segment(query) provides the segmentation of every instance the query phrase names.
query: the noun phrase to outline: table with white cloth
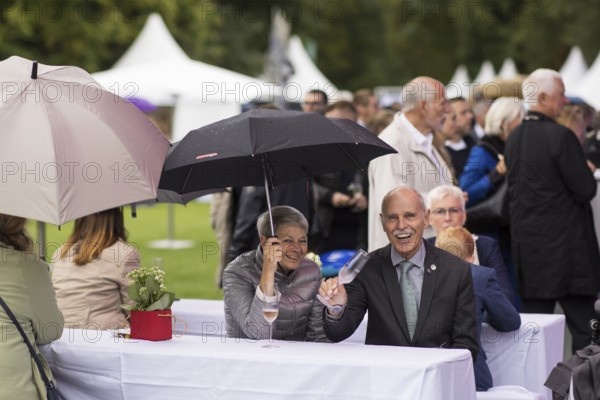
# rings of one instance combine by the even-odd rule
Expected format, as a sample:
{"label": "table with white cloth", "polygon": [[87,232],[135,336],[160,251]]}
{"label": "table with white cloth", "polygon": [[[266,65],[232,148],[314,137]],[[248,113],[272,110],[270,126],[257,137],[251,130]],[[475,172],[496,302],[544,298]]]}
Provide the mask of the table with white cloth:
{"label": "table with white cloth", "polygon": [[487,362],[494,380],[494,386],[509,385],[522,386],[530,391],[542,394],[548,400],[552,399],[551,391],[543,385],[551,371],[563,358],[565,317],[561,314],[521,314],[521,326],[519,330],[512,332],[498,332],[485,323],[481,335],[481,344],[487,355]]}
{"label": "table with white cloth", "polygon": [[113,331],[101,331],[66,329],[61,339],[40,348],[52,368],[59,392],[65,400],[96,399],[118,400],[123,399],[244,399],[277,400],[285,398],[304,399],[416,399],[476,400],[472,359],[469,351],[461,349],[431,349],[365,345],[346,343],[341,344],[274,341],[278,348],[263,348],[267,340],[258,341],[210,336],[196,336],[186,335],[166,341],[155,342],[118,338]]}
{"label": "table with white cloth", "polygon": [[[188,299],[181,299],[174,302],[172,306],[172,314],[182,323],[176,323],[175,331],[182,331],[187,324],[185,333],[189,335],[214,336],[220,336],[225,337],[227,333],[224,312],[224,304],[222,300]],[[358,343],[364,343],[366,334],[366,319],[357,329],[353,335],[346,340],[347,342]]]}
{"label": "table with white cloth", "polygon": [[[562,360],[563,354],[564,328],[565,321],[564,315],[556,314],[521,314],[522,323],[518,331],[502,333],[485,324],[482,330],[481,343],[487,355],[487,361],[493,376],[495,386],[521,386],[532,392],[540,393],[547,399],[551,399],[551,392],[543,384],[556,364]],[[187,322],[189,326],[187,334],[209,336],[213,335],[222,337],[226,337],[226,331],[223,302],[219,300],[203,300],[183,299],[172,304],[173,314]],[[354,334],[343,342],[350,343],[364,344],[368,314]]]}
{"label": "table with white cloth", "polygon": [[[521,386],[532,392],[541,394],[548,400],[552,400],[551,391],[543,385],[552,370],[563,358],[565,316],[561,314],[521,314],[521,324],[520,329],[512,332],[498,332],[489,325],[484,324],[481,335],[481,346],[486,351],[487,362],[494,380],[494,386]],[[350,342],[364,342],[368,315],[353,336],[346,340]]]}
{"label": "table with white cloth", "polygon": [[176,323],[175,330],[180,331],[187,324],[186,334],[191,335],[218,336],[226,336],[226,329],[224,309],[224,302],[220,300],[192,299],[179,299],[172,304],[172,313],[180,323]]}

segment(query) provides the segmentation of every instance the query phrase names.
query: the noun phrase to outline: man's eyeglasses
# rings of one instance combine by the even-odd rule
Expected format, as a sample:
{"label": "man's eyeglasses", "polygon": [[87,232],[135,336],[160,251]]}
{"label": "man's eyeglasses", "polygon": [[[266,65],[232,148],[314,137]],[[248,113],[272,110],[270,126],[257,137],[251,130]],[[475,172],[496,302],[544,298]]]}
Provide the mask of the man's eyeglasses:
{"label": "man's eyeglasses", "polygon": [[443,208],[439,208],[432,210],[432,213],[437,216],[445,216],[448,212],[452,216],[456,215],[456,214],[464,212],[464,210],[460,208],[457,208],[453,207],[447,209]]}

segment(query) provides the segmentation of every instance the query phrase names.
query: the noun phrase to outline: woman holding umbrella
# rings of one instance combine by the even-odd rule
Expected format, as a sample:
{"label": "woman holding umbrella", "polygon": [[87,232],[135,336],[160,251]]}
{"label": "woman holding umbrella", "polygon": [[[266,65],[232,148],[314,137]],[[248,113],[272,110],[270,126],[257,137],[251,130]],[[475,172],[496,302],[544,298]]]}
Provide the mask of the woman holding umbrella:
{"label": "woman holding umbrella", "polygon": [[[43,357],[35,348],[35,344],[46,344],[60,338],[63,332],[63,317],[57,305],[48,270],[48,266],[34,254],[31,240],[25,230],[25,219],[0,213],[0,296],[18,321],[37,354],[38,358]],[[0,375],[2,382],[0,386],[0,399],[31,399],[46,398],[46,389],[24,341],[5,310],[0,307],[0,325],[2,333],[0,344]],[[51,378],[51,371],[44,362],[46,375]]]}
{"label": "woman holding umbrella", "polygon": [[133,304],[128,295],[129,279],[125,275],[140,266],[139,254],[133,245],[127,243],[127,233],[124,226],[123,214],[121,208],[114,208],[77,219],[74,226],[74,231],[68,240],[54,253],[52,278],[59,306],[68,324],[74,324],[75,328],[116,329],[127,327],[126,313],[120,304]]}
{"label": "woman holding umbrella", "polygon": [[292,207],[284,206],[272,207],[272,218],[276,236],[270,236],[271,229],[268,212],[263,213],[256,222],[260,243],[257,249],[240,255],[225,268],[223,276],[223,284],[227,332],[228,337],[259,339],[269,339],[269,327],[263,315],[264,303],[279,299],[279,310],[277,318],[273,323],[273,338],[281,340],[308,341],[329,341],[323,332],[322,321],[323,306],[316,298],[320,283],[321,276],[319,267],[313,262],[305,258],[308,247],[307,239],[308,223],[302,213]]}

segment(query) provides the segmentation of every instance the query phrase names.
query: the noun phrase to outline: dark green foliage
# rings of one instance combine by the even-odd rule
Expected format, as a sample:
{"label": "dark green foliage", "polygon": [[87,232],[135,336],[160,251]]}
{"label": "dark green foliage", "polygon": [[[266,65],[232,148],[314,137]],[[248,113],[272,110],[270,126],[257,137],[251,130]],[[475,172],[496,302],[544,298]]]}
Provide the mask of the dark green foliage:
{"label": "dark green foliage", "polygon": [[505,58],[513,57],[520,71],[525,73],[542,66],[557,69],[561,66],[571,46],[579,44],[590,64],[596,56],[600,47],[596,38],[600,29],[600,9],[595,0],[337,0],[254,1],[181,0],[173,1],[149,0],[124,1],[112,0],[70,0],[65,2],[53,0],[22,0],[18,1],[0,1],[0,59],[16,54],[50,64],[67,64],[78,65],[92,72],[110,68],[129,46],[151,12],[159,12],[177,41],[192,58],[254,76],[262,74],[271,18],[270,5],[278,4],[292,23],[292,32],[299,35],[314,53],[316,63],[326,76],[341,88],[354,89],[379,85],[400,85],[416,75],[430,75],[447,82],[458,64],[465,64],[474,78],[483,60],[490,59],[497,70]]}

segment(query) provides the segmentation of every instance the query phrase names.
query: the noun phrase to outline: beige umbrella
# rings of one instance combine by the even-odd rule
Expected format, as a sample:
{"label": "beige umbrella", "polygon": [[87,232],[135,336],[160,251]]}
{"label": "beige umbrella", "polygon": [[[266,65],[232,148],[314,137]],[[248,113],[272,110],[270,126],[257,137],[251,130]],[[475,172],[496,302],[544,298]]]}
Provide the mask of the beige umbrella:
{"label": "beige umbrella", "polygon": [[169,145],[168,141],[157,127],[131,103],[104,89],[84,70],[69,66],[47,66],[14,56],[0,63],[0,213],[8,214],[60,225],[68,221],[99,211],[156,197],[162,167]]}

